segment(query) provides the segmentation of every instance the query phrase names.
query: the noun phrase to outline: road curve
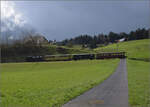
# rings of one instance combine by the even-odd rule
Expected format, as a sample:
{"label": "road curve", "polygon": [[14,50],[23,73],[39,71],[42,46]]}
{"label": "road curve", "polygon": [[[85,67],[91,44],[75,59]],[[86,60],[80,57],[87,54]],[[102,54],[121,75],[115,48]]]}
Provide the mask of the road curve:
{"label": "road curve", "polygon": [[126,68],[126,59],[121,59],[117,69],[116,70],[109,78],[99,85],[86,92],[85,93],[70,101],[61,107],[128,107],[128,84]]}

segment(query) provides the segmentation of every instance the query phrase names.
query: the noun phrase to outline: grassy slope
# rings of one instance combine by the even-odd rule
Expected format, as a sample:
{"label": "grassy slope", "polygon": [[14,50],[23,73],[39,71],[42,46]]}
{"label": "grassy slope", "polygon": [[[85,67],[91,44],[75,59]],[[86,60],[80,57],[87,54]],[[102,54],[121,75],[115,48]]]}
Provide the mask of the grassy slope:
{"label": "grassy slope", "polygon": [[150,64],[149,62],[139,61],[132,60],[128,60],[127,62],[128,76],[129,93],[129,102],[131,105],[131,107],[150,107]]}
{"label": "grassy slope", "polygon": [[[138,40],[125,42],[118,43],[119,51],[123,51],[127,52],[127,56],[130,58],[141,58],[145,59],[146,58],[150,58],[150,39],[146,39],[142,40]],[[97,52],[104,52],[102,51],[106,52],[110,52],[115,51],[117,50],[117,46],[116,44],[112,44],[104,47],[101,47],[94,50]]]}
{"label": "grassy slope", "polygon": [[58,62],[54,62],[32,63],[17,63],[1,64],[2,72],[1,71],[0,84],[1,84],[0,91],[0,99],[3,99],[0,103],[2,107],[40,107],[52,107],[52,106],[56,107],[61,105],[68,101],[76,96],[80,95],[82,93],[97,84],[101,82],[114,72],[116,68],[119,60],[91,60],[82,60],[84,61],[80,61]]}
{"label": "grassy slope", "polygon": [[[89,53],[92,51],[88,49],[77,48],[73,47],[62,46],[51,45],[46,47],[49,47],[49,51],[53,51],[53,54],[72,54],[85,53]],[[59,50],[59,48],[62,48],[62,51]]]}

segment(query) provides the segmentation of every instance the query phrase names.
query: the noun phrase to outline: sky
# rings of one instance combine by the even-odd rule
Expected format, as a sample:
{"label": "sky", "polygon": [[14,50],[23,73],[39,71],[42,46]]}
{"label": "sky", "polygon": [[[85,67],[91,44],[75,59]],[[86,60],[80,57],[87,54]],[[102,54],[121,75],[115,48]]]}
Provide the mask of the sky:
{"label": "sky", "polygon": [[124,32],[128,33],[132,30],[136,30],[138,28],[150,28],[150,1],[148,0],[141,0],[143,1],[135,0],[132,1],[128,0],[121,1],[117,0],[113,1],[109,0],[103,1],[85,1],[87,0],[81,1],[77,1],[73,0],[75,1],[12,1],[8,1],[5,3],[1,3],[1,21],[4,20],[8,23],[4,25],[6,26],[5,27],[1,27],[2,29],[0,30],[5,31],[7,27],[8,29],[9,27],[11,31],[12,30],[17,26],[18,27],[27,26],[25,27],[31,26],[37,30],[40,33],[50,40],[54,40],[55,39],[59,41],[64,39],[69,38],[75,37],[80,35],[83,34],[95,35],[101,33],[107,34],[111,31],[118,33],[120,32]]}

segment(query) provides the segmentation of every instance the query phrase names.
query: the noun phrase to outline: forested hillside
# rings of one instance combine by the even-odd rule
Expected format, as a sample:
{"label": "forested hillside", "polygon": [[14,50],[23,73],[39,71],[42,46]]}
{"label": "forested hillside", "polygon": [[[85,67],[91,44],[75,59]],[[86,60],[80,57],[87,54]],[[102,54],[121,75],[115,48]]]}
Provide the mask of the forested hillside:
{"label": "forested hillside", "polygon": [[147,29],[142,28],[144,29],[137,29],[136,31],[132,31],[129,33],[128,34],[124,32],[118,33],[110,32],[109,34],[105,34],[91,35],[81,35],[74,38],[68,39],[63,40],[62,42],[58,42],[57,44],[62,45],[82,45],[82,47],[88,47],[93,49],[94,48],[99,47],[97,46],[102,46],[107,45],[111,43],[115,43],[120,39],[125,38],[125,41],[136,40],[142,39],[146,39],[149,38],[149,30]]}

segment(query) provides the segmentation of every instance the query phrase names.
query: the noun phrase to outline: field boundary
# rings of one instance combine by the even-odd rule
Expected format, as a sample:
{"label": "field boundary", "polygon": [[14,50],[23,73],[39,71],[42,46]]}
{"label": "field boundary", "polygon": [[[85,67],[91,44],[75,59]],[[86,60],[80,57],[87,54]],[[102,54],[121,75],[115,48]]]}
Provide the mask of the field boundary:
{"label": "field boundary", "polygon": [[129,58],[127,59],[134,60],[147,62],[150,62],[150,58]]}

